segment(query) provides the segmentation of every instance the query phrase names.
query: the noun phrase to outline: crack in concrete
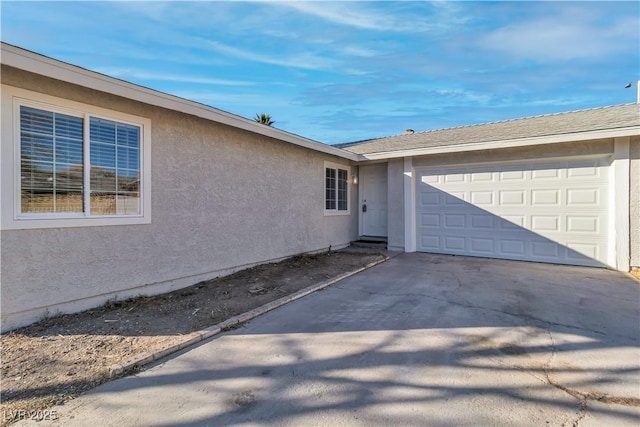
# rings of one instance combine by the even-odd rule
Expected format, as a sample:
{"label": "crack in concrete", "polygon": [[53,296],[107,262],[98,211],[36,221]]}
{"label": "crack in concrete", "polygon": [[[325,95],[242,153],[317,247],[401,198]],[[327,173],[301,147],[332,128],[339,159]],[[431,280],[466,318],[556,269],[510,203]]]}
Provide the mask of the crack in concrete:
{"label": "crack in concrete", "polygon": [[[547,383],[552,386],[566,393],[577,400],[580,405],[576,415],[576,419],[571,424],[572,427],[578,427],[581,421],[586,417],[590,401],[596,401],[609,404],[615,404],[629,406],[640,407],[640,399],[627,397],[614,396],[599,392],[582,392],[565,386],[554,381],[551,377],[551,364],[556,355],[557,349],[553,336],[549,328],[547,328],[547,333],[551,342],[551,354],[543,368]],[[563,427],[568,426],[568,423],[563,423]]]}
{"label": "crack in concrete", "polygon": [[[579,427],[580,422],[586,417],[586,415],[588,407],[588,403],[584,401],[582,401],[581,400],[579,409],[577,413],[577,416],[575,420],[571,422],[570,426],[573,427]],[[561,427],[569,427],[569,426],[568,422],[564,422]]]}
{"label": "crack in concrete", "polygon": [[[546,330],[551,342],[551,353],[547,361],[543,366],[544,378],[539,377],[532,372],[528,371],[534,378],[566,393],[576,399],[579,404],[579,408],[576,414],[576,418],[569,424],[573,427],[578,427],[581,421],[586,417],[590,401],[596,401],[608,404],[614,404],[628,406],[640,407],[640,399],[631,397],[626,397],[614,396],[599,392],[582,392],[565,386],[554,381],[551,377],[551,365],[557,353],[557,348],[550,327],[555,326],[602,335],[609,337],[613,336],[627,340],[630,338],[623,336],[606,334],[602,332],[570,325],[545,320],[528,315],[513,313],[506,311],[488,307],[479,306],[469,303],[458,302],[429,295],[419,294],[403,294],[383,293],[361,289],[352,289],[347,289],[353,290],[371,295],[383,295],[393,297],[416,297],[425,298],[467,308],[485,310],[523,319],[531,321],[537,322]],[[503,364],[522,371],[527,371],[526,368]],[[344,290],[348,290],[340,285],[335,287]],[[570,425],[563,422],[563,427]]]}
{"label": "crack in concrete", "polygon": [[565,386],[554,381],[550,375],[551,363],[556,353],[556,346],[551,331],[547,327],[547,332],[552,344],[552,353],[547,363],[544,368],[545,375],[549,384],[561,390],[575,398],[582,401],[598,401],[604,403],[640,407],[640,399],[632,397],[623,397],[610,395],[600,392],[582,392]]}
{"label": "crack in concrete", "polygon": [[[551,344],[551,352],[546,362],[543,367],[544,376],[547,384],[566,392],[568,391],[561,389],[551,378],[550,373],[552,364],[557,352],[557,347],[549,326],[547,326],[546,331]],[[581,420],[586,417],[588,406],[588,402],[585,400],[580,398],[573,394],[568,394],[578,400],[579,406],[578,410],[576,414],[576,419],[571,423],[571,427],[578,427]],[[568,427],[568,423],[564,422],[561,427]]]}
{"label": "crack in concrete", "polygon": [[608,404],[613,404],[636,407],[640,407],[640,399],[631,397],[627,397],[615,396],[600,392],[583,392],[573,389],[567,387],[557,383],[549,379],[549,384],[565,392],[575,398],[582,401],[596,401]]}
{"label": "crack in concrete", "polygon": [[533,321],[540,322],[541,326],[550,325],[557,326],[569,329],[593,333],[608,337],[613,337],[629,340],[631,338],[615,334],[610,334],[595,330],[551,321],[539,318],[529,315],[514,313],[494,308],[475,305],[471,303],[464,303],[436,297],[431,295],[416,293],[407,293],[399,294],[379,292],[361,289],[346,288],[342,286],[335,286],[335,288],[343,290],[355,291],[371,295],[381,295],[393,297],[420,297],[447,303],[463,307],[490,311],[493,312]]}

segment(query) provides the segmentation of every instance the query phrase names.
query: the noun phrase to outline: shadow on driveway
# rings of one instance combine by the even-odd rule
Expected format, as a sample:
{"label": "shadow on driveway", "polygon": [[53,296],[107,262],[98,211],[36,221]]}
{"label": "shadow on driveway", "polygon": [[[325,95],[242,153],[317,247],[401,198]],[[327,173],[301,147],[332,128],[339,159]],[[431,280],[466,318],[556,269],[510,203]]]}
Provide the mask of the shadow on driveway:
{"label": "shadow on driveway", "polygon": [[404,254],[294,303],[285,306],[167,360],[137,375],[106,384],[59,410],[64,424],[191,426],[210,425],[481,425],[638,425],[640,421],[640,284],[626,274],[600,269],[424,254]]}

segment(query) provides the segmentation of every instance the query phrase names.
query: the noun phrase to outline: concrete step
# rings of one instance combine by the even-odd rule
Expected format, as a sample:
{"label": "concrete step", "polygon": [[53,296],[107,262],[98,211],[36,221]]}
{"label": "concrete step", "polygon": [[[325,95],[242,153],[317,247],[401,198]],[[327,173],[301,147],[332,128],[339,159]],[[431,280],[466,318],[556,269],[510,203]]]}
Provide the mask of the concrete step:
{"label": "concrete step", "polygon": [[365,238],[350,242],[351,247],[360,248],[368,248],[375,249],[386,250],[387,246],[387,242],[386,239],[382,240],[383,239],[374,239]]}

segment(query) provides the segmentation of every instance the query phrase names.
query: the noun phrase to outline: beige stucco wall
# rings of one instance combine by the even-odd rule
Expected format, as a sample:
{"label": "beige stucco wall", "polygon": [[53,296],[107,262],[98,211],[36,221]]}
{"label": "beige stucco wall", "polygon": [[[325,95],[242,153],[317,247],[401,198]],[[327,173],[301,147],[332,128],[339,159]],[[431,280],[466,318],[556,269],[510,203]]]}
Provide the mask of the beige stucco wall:
{"label": "beige stucco wall", "polygon": [[630,150],[630,219],[631,245],[630,250],[631,266],[640,268],[640,136],[636,136],[631,139]]}
{"label": "beige stucco wall", "polygon": [[241,266],[277,259],[300,253],[344,246],[357,237],[357,188],[351,184],[351,214],[346,216],[324,216],[324,160],[349,165],[349,161],[202,119],[3,67],[1,83],[148,118],[152,124],[152,224],[138,225],[1,231],[2,325],[4,330],[33,321],[46,314],[83,309],[100,304],[114,297],[122,298],[142,293],[157,293],[193,284],[201,280],[232,271]]}

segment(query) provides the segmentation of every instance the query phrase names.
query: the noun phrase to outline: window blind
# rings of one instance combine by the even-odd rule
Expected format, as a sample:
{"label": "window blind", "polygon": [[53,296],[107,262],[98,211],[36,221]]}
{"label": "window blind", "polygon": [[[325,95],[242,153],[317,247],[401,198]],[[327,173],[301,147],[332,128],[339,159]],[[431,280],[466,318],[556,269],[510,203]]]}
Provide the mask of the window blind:
{"label": "window blind", "polygon": [[140,214],[140,193],[139,188],[140,180],[139,176],[140,172],[139,160],[140,156],[140,131],[139,127],[100,118],[90,117],[90,153],[91,169],[90,176],[91,186],[90,201],[92,214],[108,215],[113,214]]}
{"label": "window blind", "polygon": [[26,106],[20,106],[21,194],[22,213],[48,212],[83,212],[83,118],[54,112],[46,111]]}

